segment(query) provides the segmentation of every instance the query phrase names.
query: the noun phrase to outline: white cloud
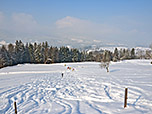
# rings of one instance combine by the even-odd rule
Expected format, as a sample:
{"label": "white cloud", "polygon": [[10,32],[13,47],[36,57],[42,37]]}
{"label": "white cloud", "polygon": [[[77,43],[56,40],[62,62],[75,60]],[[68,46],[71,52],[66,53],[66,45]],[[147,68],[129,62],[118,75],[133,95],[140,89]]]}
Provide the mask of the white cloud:
{"label": "white cloud", "polygon": [[[100,42],[101,41],[106,38],[107,38],[107,39],[113,35],[119,34],[122,31],[119,28],[110,26],[106,24],[96,23],[90,21],[77,18],[68,16],[66,17],[65,17],[61,19],[56,21],[56,31],[62,36],[66,36],[70,38],[76,37],[77,41],[81,41],[83,39],[83,41],[87,40],[91,42],[91,44],[93,40]],[[82,38],[78,36],[82,36],[83,38]]]}
{"label": "white cloud", "polygon": [[37,32],[38,33],[42,27],[39,25],[32,15],[24,13],[14,13],[10,16],[6,16],[2,13],[4,12],[0,12],[0,29],[3,31],[8,31],[15,34],[21,33],[20,34],[24,33],[22,34],[27,33],[33,33]]}
{"label": "white cloud", "polygon": [[58,28],[64,28],[73,26],[73,24],[76,23],[74,22],[78,20],[69,16],[66,17],[60,20],[56,21],[56,24]]}
{"label": "white cloud", "polygon": [[56,21],[56,24],[58,28],[62,28],[75,27],[81,27],[85,25],[90,24],[90,22],[86,20],[82,20],[74,17],[67,16],[64,18]]}
{"label": "white cloud", "polygon": [[[119,23],[119,18],[118,20],[114,19],[106,22],[96,23],[89,20],[82,19],[74,17],[68,16],[65,17],[56,21],[53,26],[47,25],[49,26],[39,24],[32,15],[24,13],[14,13],[10,16],[6,16],[3,12],[0,12],[0,41],[3,40],[9,42],[9,40],[13,40],[14,41],[18,38],[23,39],[27,39],[27,38],[35,40],[43,41],[46,40],[58,44],[59,42],[63,44],[70,44],[75,43],[80,44],[84,43],[90,45],[88,44],[95,43],[102,43],[111,42],[115,43],[116,42],[120,43],[133,42],[137,41],[137,37],[138,37],[139,41],[143,41],[141,37],[147,37],[147,39],[151,37],[151,33],[147,34],[147,32],[145,29],[144,31],[138,27],[138,23],[136,23],[132,26],[131,26],[133,21],[125,23],[127,19],[125,17],[125,20],[120,22]],[[117,22],[116,24],[114,23]]]}
{"label": "white cloud", "polygon": [[66,30],[63,32],[67,31],[70,32],[68,31],[74,32],[74,31],[78,33],[84,33],[89,34],[87,33],[95,34],[99,34],[101,35],[113,33],[119,33],[120,29],[115,27],[110,26],[106,24],[96,23],[86,20],[84,20],[77,18],[68,16],[64,18],[56,21],[56,26],[58,30],[64,30],[62,29]]}
{"label": "white cloud", "polygon": [[15,42],[13,41],[18,40],[20,39],[24,41],[30,42],[30,39],[33,39],[33,41],[37,40],[41,40],[42,42],[42,36],[47,36],[44,34],[46,34],[48,30],[44,29],[44,27],[38,24],[38,23],[34,18],[32,15],[24,13],[13,13],[12,15],[8,16],[4,15],[3,12],[0,12],[0,20],[2,20],[0,24],[0,41],[3,40],[7,41],[8,42]]}
{"label": "white cloud", "polygon": [[38,29],[38,25],[36,21],[33,17],[33,16],[28,14],[22,13],[14,13],[12,16],[12,21],[11,19],[12,23],[13,26],[12,26],[16,31],[21,32],[33,32],[37,30]]}
{"label": "white cloud", "polygon": [[117,43],[129,44],[131,45],[143,43],[143,38],[145,38],[149,39],[150,33],[149,34],[148,32],[149,36],[146,36],[146,31],[142,29],[141,28],[142,24],[126,17],[126,18],[115,19],[111,20],[107,20],[107,22],[102,23],[97,23],[87,20],[77,18],[68,16],[65,17],[56,21],[55,26],[56,24],[56,28],[55,32],[58,33],[58,37],[65,39],[71,40],[71,41],[79,43],[88,43],[88,45],[92,43],[108,43],[106,42],[112,43],[110,42]]}

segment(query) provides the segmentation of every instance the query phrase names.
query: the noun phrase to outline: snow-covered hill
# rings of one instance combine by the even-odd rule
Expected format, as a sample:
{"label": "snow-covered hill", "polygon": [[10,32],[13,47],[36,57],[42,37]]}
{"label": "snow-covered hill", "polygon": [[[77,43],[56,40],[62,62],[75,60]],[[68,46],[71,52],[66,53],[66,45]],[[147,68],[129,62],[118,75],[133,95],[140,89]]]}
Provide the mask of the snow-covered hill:
{"label": "snow-covered hill", "polygon": [[[0,69],[0,114],[14,114],[14,108],[13,104],[15,100],[17,103],[18,114],[82,114],[128,114],[126,113],[135,114],[151,114],[152,112],[152,65],[150,60],[131,60],[129,61],[124,61],[115,63],[111,63],[110,68],[109,67],[110,72],[108,74],[105,69],[101,69],[99,65],[100,63],[93,62],[85,63],[67,63],[66,66],[63,64],[52,64],[48,65],[40,64],[33,64],[17,65],[17,66]],[[128,89],[128,103],[127,108],[123,109],[124,99],[124,93],[126,86]],[[67,67],[71,67],[71,70],[67,69]],[[64,73],[63,78],[62,77],[61,73]]]}
{"label": "snow-covered hill", "polygon": [[152,49],[147,47],[148,48],[144,47],[134,47],[130,48],[126,47],[120,47],[114,46],[116,47],[101,47],[97,49],[96,48],[90,49],[87,51],[87,53],[96,51],[107,50],[113,52],[114,52],[115,48],[117,48],[119,50],[123,49],[121,50],[125,49],[125,50],[129,49],[130,50],[134,48],[136,53],[139,52],[147,53],[145,52],[148,51],[152,50]]}

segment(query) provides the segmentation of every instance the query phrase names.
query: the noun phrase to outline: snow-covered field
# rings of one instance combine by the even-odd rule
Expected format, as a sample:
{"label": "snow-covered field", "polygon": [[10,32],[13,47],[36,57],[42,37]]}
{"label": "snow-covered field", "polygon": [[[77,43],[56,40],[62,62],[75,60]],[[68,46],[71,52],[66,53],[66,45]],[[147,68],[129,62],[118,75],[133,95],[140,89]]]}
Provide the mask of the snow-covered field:
{"label": "snow-covered field", "polygon": [[[127,60],[129,61],[124,61],[110,64],[110,71],[108,74],[105,69],[101,69],[99,65],[100,63],[95,62],[83,63],[67,63],[65,67],[64,64],[53,64],[47,65],[41,64],[31,64],[19,65],[11,67],[0,69],[0,114],[14,114],[14,101],[17,101],[17,106],[18,114],[82,114],[144,114],[152,114],[152,65],[150,60]],[[124,94],[126,86],[128,89],[128,103],[127,108],[124,109]],[[74,71],[66,69],[68,67],[74,68]],[[62,79],[62,72],[65,72]]]}

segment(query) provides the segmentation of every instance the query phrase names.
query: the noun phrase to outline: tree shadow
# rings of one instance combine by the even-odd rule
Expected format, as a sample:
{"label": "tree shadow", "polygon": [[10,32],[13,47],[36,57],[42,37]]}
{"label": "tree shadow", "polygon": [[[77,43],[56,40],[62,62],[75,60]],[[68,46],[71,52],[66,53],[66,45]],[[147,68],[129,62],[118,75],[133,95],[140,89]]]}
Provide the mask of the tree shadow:
{"label": "tree shadow", "polygon": [[110,72],[116,72],[121,70],[119,69],[113,69],[115,70],[110,70]]}

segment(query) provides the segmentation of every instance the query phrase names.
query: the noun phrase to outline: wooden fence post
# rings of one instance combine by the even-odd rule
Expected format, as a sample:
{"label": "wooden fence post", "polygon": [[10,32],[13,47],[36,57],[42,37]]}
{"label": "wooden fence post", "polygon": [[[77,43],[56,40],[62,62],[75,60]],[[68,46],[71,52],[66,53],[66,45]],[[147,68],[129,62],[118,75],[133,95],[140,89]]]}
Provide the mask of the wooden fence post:
{"label": "wooden fence post", "polygon": [[128,88],[125,88],[125,95],[124,104],[124,108],[127,107],[127,98]]}
{"label": "wooden fence post", "polygon": [[17,114],[17,109],[16,102],[14,102],[15,114]]}

